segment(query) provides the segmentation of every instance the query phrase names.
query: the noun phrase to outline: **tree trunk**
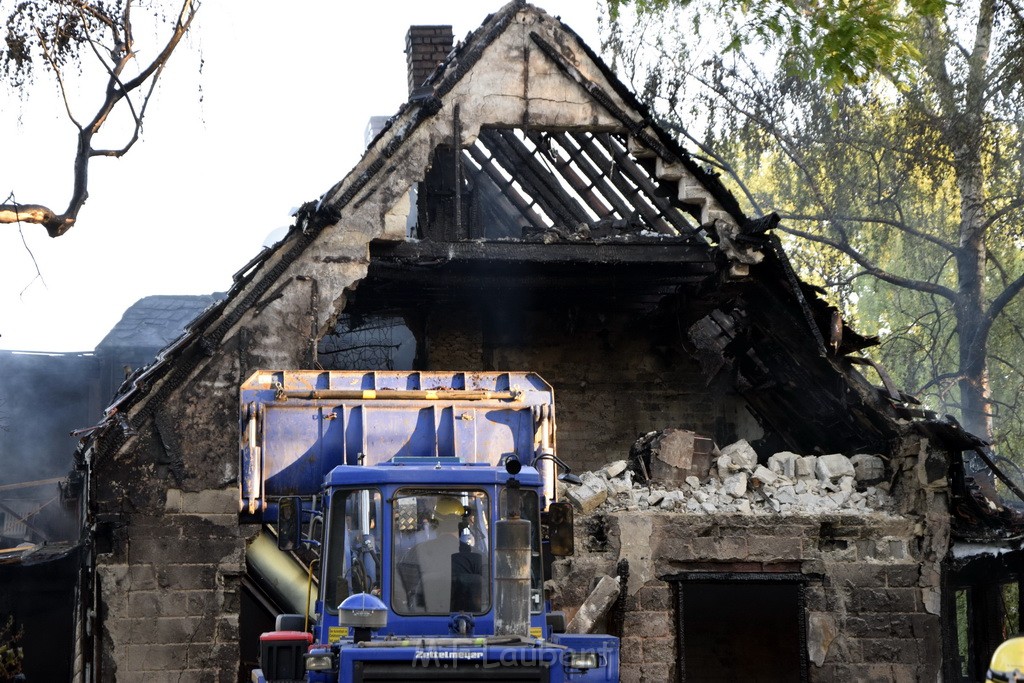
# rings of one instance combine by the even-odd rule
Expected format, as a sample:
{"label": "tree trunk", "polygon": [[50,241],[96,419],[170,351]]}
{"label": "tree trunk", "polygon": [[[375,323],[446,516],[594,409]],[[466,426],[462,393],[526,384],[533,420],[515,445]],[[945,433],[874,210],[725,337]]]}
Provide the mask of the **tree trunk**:
{"label": "tree trunk", "polygon": [[954,165],[960,197],[959,244],[956,252],[957,294],[954,304],[959,346],[959,383],[962,423],[968,431],[988,441],[992,441],[992,421],[987,356],[987,345],[990,327],[986,314],[985,285],[985,270],[987,255],[985,236],[985,174],[981,158],[982,142],[978,133],[981,129],[980,112],[974,111],[960,118],[959,124],[950,126]]}
{"label": "tree trunk", "polygon": [[942,127],[946,143],[952,152],[954,170],[960,197],[959,242],[956,254],[957,280],[957,294],[954,306],[958,328],[961,415],[963,424],[967,430],[988,441],[992,441],[992,421],[987,356],[987,345],[991,323],[987,314],[985,294],[986,240],[986,174],[982,159],[985,101],[985,88],[995,10],[995,0],[982,0],[972,48],[967,60],[966,80],[959,87],[945,78],[944,88],[959,88],[959,104],[947,103],[944,108],[945,122]]}

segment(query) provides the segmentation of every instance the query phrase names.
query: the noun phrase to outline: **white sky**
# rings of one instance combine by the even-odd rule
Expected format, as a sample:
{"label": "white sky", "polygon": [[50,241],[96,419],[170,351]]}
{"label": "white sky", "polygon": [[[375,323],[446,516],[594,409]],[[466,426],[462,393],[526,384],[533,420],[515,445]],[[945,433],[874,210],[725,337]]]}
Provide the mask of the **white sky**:
{"label": "white sky", "polygon": [[[271,231],[291,224],[290,210],[318,196],[346,174],[362,153],[364,131],[370,115],[392,115],[406,98],[405,33],[411,24],[452,24],[458,41],[502,4],[464,0],[353,2],[345,0],[298,0],[290,2],[206,0],[189,43],[178,47],[151,103],[143,138],[122,160],[95,158],[90,168],[90,196],[75,227],[61,238],[51,240],[40,226],[0,226],[0,349],[90,352],[133,302],[152,294],[204,294],[229,289],[232,275],[256,254]],[[42,79],[24,102],[0,89],[0,201],[12,190],[20,203],[42,203],[62,212],[70,193],[75,128],[68,122],[55,89]],[[562,19],[598,52],[598,0],[561,0],[536,3]],[[22,236],[35,257],[45,282],[40,282]],[[14,0],[0,0],[4,14]],[[92,114],[82,105],[81,119]]]}

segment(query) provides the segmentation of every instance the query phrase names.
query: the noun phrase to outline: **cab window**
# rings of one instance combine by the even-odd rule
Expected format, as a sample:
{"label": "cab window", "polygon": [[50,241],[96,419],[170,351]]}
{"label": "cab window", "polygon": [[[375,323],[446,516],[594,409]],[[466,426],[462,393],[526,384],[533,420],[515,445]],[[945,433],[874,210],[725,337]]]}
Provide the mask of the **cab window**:
{"label": "cab window", "polygon": [[394,566],[392,580],[392,607],[398,613],[408,615],[438,615],[458,612],[483,613],[490,609],[490,513],[487,495],[482,491],[458,489],[401,489],[394,495],[392,527]]}
{"label": "cab window", "polygon": [[370,489],[336,491],[330,499],[327,543],[323,586],[324,602],[328,611],[335,613],[339,604],[350,595],[366,592],[379,596],[381,592],[381,562],[380,551],[382,539],[380,522],[381,498],[379,491]]}

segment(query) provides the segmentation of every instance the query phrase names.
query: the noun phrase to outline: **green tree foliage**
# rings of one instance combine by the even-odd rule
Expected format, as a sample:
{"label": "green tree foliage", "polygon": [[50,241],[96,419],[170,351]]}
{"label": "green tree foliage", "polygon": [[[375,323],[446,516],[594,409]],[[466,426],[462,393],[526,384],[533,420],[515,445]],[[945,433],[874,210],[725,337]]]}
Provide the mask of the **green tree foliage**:
{"label": "green tree foliage", "polygon": [[1020,107],[1024,74],[1024,14],[1013,1],[987,0],[945,5],[931,0],[889,3],[703,0],[611,0],[610,48],[620,70],[630,76],[668,128],[735,183],[752,213],[779,211],[804,273],[833,288],[861,328],[882,334],[881,360],[911,389],[941,411],[959,415],[966,428],[984,437],[997,437],[1005,448],[1022,443],[1021,392],[1024,381],[1024,312],[1018,294],[1024,286],[1024,210],[1024,108]]}
{"label": "green tree foliage", "polygon": [[0,627],[0,681],[14,680],[16,676],[22,673],[24,656],[22,647],[20,645],[23,635],[22,627],[15,628],[13,617],[8,617]]}

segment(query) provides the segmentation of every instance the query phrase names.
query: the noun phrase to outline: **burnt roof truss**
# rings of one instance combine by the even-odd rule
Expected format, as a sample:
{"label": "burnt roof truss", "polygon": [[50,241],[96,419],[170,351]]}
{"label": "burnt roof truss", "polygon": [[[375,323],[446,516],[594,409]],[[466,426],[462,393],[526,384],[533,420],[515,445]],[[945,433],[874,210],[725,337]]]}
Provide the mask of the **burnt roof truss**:
{"label": "burnt roof truss", "polygon": [[[420,189],[419,225],[421,237],[444,242],[463,239],[522,239],[552,233],[571,239],[611,237],[624,234],[683,237],[699,237],[699,208],[678,201],[675,183],[659,181],[654,172],[654,159],[635,159],[628,151],[626,137],[617,133],[584,131],[543,131],[518,128],[483,128],[474,142],[457,150],[443,145],[435,150],[433,162]],[[458,158],[458,167],[450,162]]]}

